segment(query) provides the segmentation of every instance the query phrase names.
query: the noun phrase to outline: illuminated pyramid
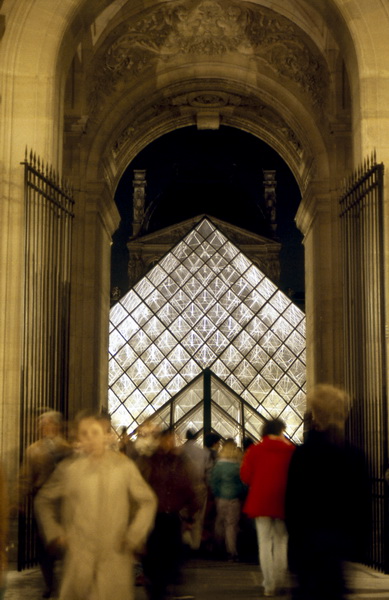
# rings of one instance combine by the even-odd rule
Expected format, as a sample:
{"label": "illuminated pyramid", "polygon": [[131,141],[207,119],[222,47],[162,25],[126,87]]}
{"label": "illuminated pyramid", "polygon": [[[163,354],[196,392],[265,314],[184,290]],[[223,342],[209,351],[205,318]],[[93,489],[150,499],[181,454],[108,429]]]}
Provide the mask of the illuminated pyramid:
{"label": "illuminated pyramid", "polygon": [[235,392],[261,417],[280,416],[287,424],[288,435],[295,441],[301,441],[305,398],[306,369],[305,364],[305,317],[303,312],[282,292],[234,245],[206,217],[163,258],[111,309],[109,343],[109,410],[115,427],[127,426],[130,431],[163,406],[207,368]]}

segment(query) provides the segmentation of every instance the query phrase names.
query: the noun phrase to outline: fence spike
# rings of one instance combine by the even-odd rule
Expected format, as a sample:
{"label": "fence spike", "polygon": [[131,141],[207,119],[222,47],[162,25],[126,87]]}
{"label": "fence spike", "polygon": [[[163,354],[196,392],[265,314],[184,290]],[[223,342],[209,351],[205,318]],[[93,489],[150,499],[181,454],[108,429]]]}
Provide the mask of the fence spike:
{"label": "fence spike", "polygon": [[28,160],[28,149],[26,144],[25,151],[25,156],[24,161],[27,162]]}

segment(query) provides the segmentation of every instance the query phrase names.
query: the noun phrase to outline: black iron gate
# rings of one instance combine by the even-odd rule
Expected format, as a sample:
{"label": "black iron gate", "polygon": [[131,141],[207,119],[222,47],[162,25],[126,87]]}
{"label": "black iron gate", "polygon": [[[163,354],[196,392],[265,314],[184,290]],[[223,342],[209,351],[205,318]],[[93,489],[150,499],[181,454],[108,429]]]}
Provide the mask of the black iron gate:
{"label": "black iron gate", "polygon": [[388,523],[388,486],[385,482],[385,471],[388,467],[387,403],[384,288],[383,201],[383,183],[384,165],[377,163],[374,155],[348,180],[340,202],[340,209],[343,259],[345,334],[345,368],[346,386],[353,399],[353,403],[348,426],[349,439],[364,451],[368,459],[372,490],[373,519],[369,563],[376,568],[389,572]]}
{"label": "black iron gate", "polygon": [[[26,150],[24,165],[25,224],[24,333],[21,381],[21,401],[20,446],[22,459],[26,448],[36,439],[36,417],[46,410],[57,410],[67,417],[68,354],[71,246],[74,202],[70,188],[53,171],[31,152],[29,157]],[[19,519],[18,569],[26,568],[36,563],[36,553],[31,498],[27,498]]]}

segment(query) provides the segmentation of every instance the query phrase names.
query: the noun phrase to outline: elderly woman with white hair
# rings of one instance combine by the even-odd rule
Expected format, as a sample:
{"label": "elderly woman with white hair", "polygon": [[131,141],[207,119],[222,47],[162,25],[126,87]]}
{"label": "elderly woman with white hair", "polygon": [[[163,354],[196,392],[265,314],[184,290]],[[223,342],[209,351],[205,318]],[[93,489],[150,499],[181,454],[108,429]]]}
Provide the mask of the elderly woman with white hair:
{"label": "elderly woman with white hair", "polygon": [[302,445],[296,448],[290,464],[285,501],[286,523],[289,535],[289,557],[291,570],[296,574],[297,585],[292,600],[344,600],[347,591],[344,570],[345,561],[362,559],[369,523],[369,493],[364,456],[345,440],[345,426],[351,401],[345,390],[330,385],[321,384],[312,389],[307,398],[307,404],[311,419],[311,426]]}

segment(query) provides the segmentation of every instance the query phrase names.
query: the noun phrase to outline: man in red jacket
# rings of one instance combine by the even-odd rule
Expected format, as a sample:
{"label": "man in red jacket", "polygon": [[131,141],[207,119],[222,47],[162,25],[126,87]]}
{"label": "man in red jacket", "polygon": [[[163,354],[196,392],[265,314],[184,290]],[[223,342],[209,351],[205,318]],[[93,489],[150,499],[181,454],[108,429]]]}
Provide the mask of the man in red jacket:
{"label": "man in red jacket", "polygon": [[278,588],[283,588],[287,569],[287,533],[285,525],[285,495],[289,464],[295,447],[284,435],[285,424],[280,418],[265,422],[261,433],[263,441],[251,446],[244,457],[240,472],[241,480],[249,486],[249,490],[243,510],[250,517],[255,519],[259,549],[259,560],[263,576],[264,596],[274,596]]}

